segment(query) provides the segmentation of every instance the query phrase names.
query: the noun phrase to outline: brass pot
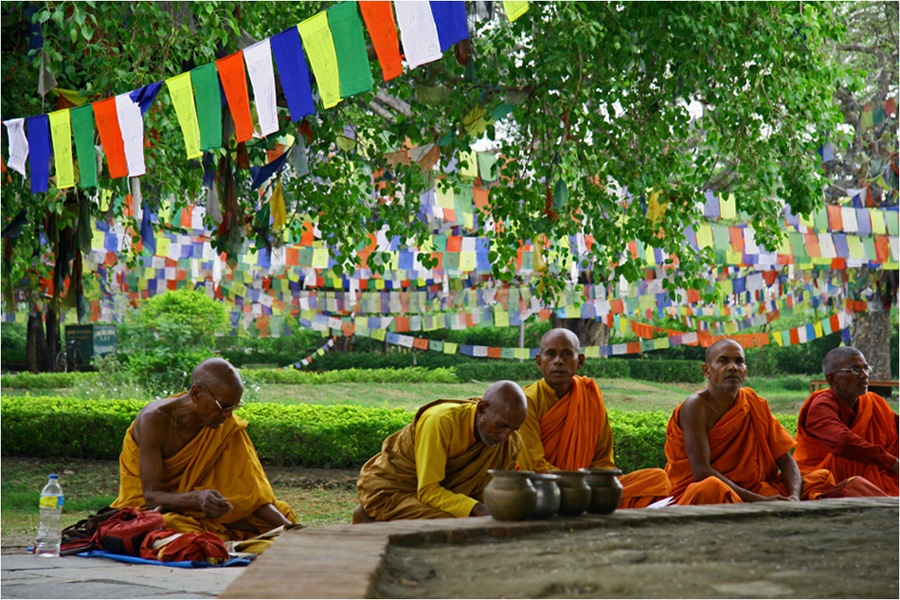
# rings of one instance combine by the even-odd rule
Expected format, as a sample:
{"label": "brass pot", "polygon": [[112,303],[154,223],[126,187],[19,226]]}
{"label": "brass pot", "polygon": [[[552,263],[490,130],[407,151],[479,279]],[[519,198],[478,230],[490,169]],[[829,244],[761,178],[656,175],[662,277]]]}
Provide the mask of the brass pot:
{"label": "brass pot", "polygon": [[555,473],[560,477],[558,484],[561,494],[561,500],[559,514],[566,516],[579,516],[585,511],[589,504],[591,497],[591,491],[586,481],[587,473],[580,471],[559,471]]}
{"label": "brass pot", "polygon": [[559,511],[561,500],[561,495],[558,484],[559,476],[554,474],[544,473],[531,473],[529,478],[536,491],[536,502],[535,507],[529,518],[534,519],[544,519],[554,516]]}
{"label": "brass pot", "polygon": [[618,507],[621,502],[623,487],[616,476],[622,473],[620,469],[580,469],[587,474],[586,481],[591,491],[591,498],[587,510],[590,514],[610,514]]}
{"label": "brass pot", "polygon": [[487,508],[492,517],[498,520],[524,520],[531,514],[534,509],[537,498],[537,493],[529,478],[532,473],[527,471],[497,470],[487,470],[492,477],[484,491],[484,501]]}

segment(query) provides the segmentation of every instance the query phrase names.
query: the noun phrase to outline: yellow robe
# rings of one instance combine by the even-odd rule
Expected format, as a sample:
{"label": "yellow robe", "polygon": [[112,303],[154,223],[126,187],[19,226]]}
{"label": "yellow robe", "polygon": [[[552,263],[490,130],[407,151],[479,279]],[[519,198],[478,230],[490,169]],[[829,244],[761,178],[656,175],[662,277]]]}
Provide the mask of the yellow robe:
{"label": "yellow robe", "polygon": [[[248,422],[233,415],[217,428],[206,427],[175,455],[164,460],[164,469],[161,489],[167,492],[180,493],[206,489],[217,489],[233,506],[232,510],[221,517],[213,519],[198,511],[165,514],[166,526],[180,532],[194,532],[211,531],[225,540],[245,539],[272,529],[271,525],[252,514],[262,505],[271,503],[292,523],[297,522],[293,512],[285,502],[277,501],[246,430]],[[118,497],[112,505],[116,508],[134,507],[140,510],[147,510],[140,478],[140,449],[133,436],[133,422],[126,433],[120,458],[120,485]],[[229,529],[226,524],[244,520],[258,530],[257,534]]]}
{"label": "yellow robe", "polygon": [[489,481],[488,469],[511,469],[522,446],[518,433],[496,447],[489,447],[474,438],[475,409],[480,398],[466,400],[438,400],[419,409],[411,424],[386,439],[379,454],[370,459],[362,468],[357,485],[360,504],[368,515],[379,521],[457,517],[467,517],[477,502],[483,501],[483,492]]}
{"label": "yellow robe", "polygon": [[[613,453],[613,436],[600,389],[592,379],[575,375],[571,391],[562,398],[557,398],[555,392],[544,379],[524,388],[528,403],[528,414],[521,430],[524,447],[518,458],[518,467],[524,470],[547,471],[586,468],[615,468]],[[649,468],[636,471],[619,477],[623,487],[623,496],[619,508],[642,508],[670,493],[669,478],[662,469]]]}

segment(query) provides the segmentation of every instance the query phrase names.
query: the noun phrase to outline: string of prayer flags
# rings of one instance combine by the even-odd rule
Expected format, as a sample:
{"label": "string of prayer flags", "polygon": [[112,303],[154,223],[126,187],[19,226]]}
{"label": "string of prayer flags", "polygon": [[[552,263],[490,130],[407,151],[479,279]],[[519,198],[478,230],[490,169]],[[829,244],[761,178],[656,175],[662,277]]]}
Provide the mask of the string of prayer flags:
{"label": "string of prayer flags", "polygon": [[246,142],[251,139],[253,134],[253,125],[249,102],[249,96],[245,72],[244,60],[242,50],[217,60],[216,65],[221,82],[235,127],[236,143]]}
{"label": "string of prayer flags", "polygon": [[503,0],[504,10],[510,22],[513,22],[525,13],[529,8],[529,2],[526,0]]}
{"label": "string of prayer flags", "polygon": [[314,114],[315,110],[310,84],[308,70],[298,28],[293,26],[271,38],[271,47],[292,121],[298,121],[307,115]]}
{"label": "string of prayer flags", "polygon": [[402,63],[396,26],[391,2],[387,0],[361,0],[358,4],[374,47],[381,67],[384,81],[388,81],[397,77],[402,73]]}
{"label": "string of prayer flags", "polygon": [[56,172],[56,189],[66,189],[75,186],[74,169],[71,142],[71,132],[70,109],[65,109],[49,113],[48,118],[53,147],[54,161]]}
{"label": "string of prayer flags", "polygon": [[442,56],[440,41],[429,1],[416,0],[410,1],[394,2],[398,25],[405,55],[409,68],[413,69],[421,65],[439,60]]}
{"label": "string of prayer flags", "polygon": [[133,177],[141,176],[145,174],[143,120],[141,108],[132,98],[130,93],[126,93],[115,96],[115,104],[121,134],[128,172],[128,176]]}
{"label": "string of prayer flags", "polygon": [[185,140],[187,159],[194,159],[202,157],[199,124],[195,107],[191,73],[187,72],[171,78],[165,81]]}
{"label": "string of prayer flags", "polygon": [[244,49],[243,54],[249,76],[251,81],[261,136],[265,137],[279,131],[276,100],[276,90],[273,61],[269,37]]}
{"label": "string of prayer flags", "polygon": [[299,32],[314,74],[320,97],[324,108],[328,109],[338,104],[341,100],[340,79],[337,58],[326,12],[321,12],[307,19],[298,25]]}
{"label": "string of prayer flags", "polygon": [[326,12],[333,45],[335,51],[339,77],[340,97],[344,98],[373,90],[373,84],[362,27],[356,8],[356,2],[344,1],[328,8]]}
{"label": "string of prayer flags", "polygon": [[87,103],[70,110],[70,120],[79,166],[80,182],[81,188],[97,187],[97,169],[96,152],[94,144],[94,121],[92,104]]}
{"label": "string of prayer flags", "polygon": [[93,109],[96,125],[107,162],[110,178],[116,178],[128,176],[128,167],[125,154],[124,145],[118,119],[118,113],[116,107],[116,98],[112,97],[93,103]]}
{"label": "string of prayer flags", "polygon": [[25,118],[17,118],[4,121],[9,135],[9,154],[8,167],[19,173],[24,177],[26,174],[25,168],[29,152],[28,140],[25,131]]}
{"label": "string of prayer flags", "polygon": [[49,179],[50,141],[49,120],[46,114],[27,118],[28,145],[31,185],[31,193],[39,193],[48,191]]}

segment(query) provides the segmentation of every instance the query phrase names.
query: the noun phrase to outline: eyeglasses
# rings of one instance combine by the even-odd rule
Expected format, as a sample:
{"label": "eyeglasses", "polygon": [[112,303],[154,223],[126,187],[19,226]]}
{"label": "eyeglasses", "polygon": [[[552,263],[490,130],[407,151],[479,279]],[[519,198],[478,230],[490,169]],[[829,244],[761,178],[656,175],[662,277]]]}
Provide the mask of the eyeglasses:
{"label": "eyeglasses", "polygon": [[859,367],[857,366],[839,369],[835,370],[834,373],[845,372],[849,372],[858,377],[862,374],[868,375],[872,368],[871,364],[864,367]]}
{"label": "eyeglasses", "polygon": [[212,392],[204,385],[204,389],[212,396],[217,407],[221,413],[223,413],[236,410],[244,406],[244,402],[240,401],[236,404],[228,405],[223,406]]}

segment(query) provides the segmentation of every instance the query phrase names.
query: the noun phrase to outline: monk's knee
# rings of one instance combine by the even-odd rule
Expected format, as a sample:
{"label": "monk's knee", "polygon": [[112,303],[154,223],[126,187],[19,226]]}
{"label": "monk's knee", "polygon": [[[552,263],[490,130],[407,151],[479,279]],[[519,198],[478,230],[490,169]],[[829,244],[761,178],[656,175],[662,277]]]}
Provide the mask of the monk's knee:
{"label": "monk's knee", "polygon": [[356,524],[376,522],[376,520],[368,515],[365,511],[361,505],[357,505],[352,514],[351,524]]}

